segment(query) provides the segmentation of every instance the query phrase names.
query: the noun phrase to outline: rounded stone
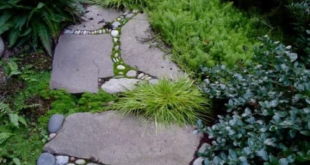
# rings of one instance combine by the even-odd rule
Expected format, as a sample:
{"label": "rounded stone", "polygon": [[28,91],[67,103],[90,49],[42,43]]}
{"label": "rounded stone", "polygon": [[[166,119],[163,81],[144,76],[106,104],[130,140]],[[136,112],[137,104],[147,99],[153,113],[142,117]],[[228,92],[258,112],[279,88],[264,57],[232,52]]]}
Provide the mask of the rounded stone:
{"label": "rounded stone", "polygon": [[114,29],[120,26],[121,24],[121,23],[117,21],[112,24],[113,29]]}
{"label": "rounded stone", "polygon": [[126,69],[124,68],[126,67],[122,65],[118,65],[117,68],[117,69],[122,70]]}
{"label": "rounded stone", "polygon": [[118,38],[113,38],[113,41],[116,42],[118,41]]}
{"label": "rounded stone", "polygon": [[54,133],[50,133],[52,134],[49,134],[49,140],[51,140],[58,134]]}
{"label": "rounded stone", "polygon": [[148,76],[146,76],[145,79],[146,80],[148,81],[152,79],[152,77]]}
{"label": "rounded stone", "polygon": [[74,162],[79,165],[83,165],[87,163],[86,162],[84,159],[79,159]]}
{"label": "rounded stone", "polygon": [[125,73],[122,72],[120,72],[118,73],[123,75]]}
{"label": "rounded stone", "polygon": [[135,15],[132,13],[130,13],[126,15],[126,16],[124,17],[128,19],[133,17]]}
{"label": "rounded stone", "polygon": [[193,165],[204,165],[202,164],[204,160],[204,159],[200,157],[196,159],[193,163]]}
{"label": "rounded stone", "polygon": [[158,79],[152,79],[148,81],[150,82],[148,83],[153,84],[157,84],[158,83]]}
{"label": "rounded stone", "polygon": [[116,53],[113,55],[117,58],[119,55],[120,54]]}
{"label": "rounded stone", "polygon": [[5,49],[3,40],[0,35],[0,59],[2,57]]}
{"label": "rounded stone", "polygon": [[58,114],[54,114],[50,119],[48,125],[48,129],[49,133],[57,133],[61,128],[65,118],[64,117],[63,115]]}
{"label": "rounded stone", "polygon": [[73,163],[69,163],[66,165],[76,165]]}
{"label": "rounded stone", "polygon": [[115,30],[113,30],[112,29],[111,34],[113,37],[117,37],[119,35],[119,31]]}
{"label": "rounded stone", "polygon": [[75,157],[70,157],[70,161],[74,162],[76,160]]}
{"label": "rounded stone", "polygon": [[55,165],[56,161],[55,157],[53,155],[49,153],[42,153],[39,157],[37,161],[37,165]]}
{"label": "rounded stone", "polygon": [[143,79],[142,78],[144,75],[144,73],[140,73],[137,78],[139,79]]}
{"label": "rounded stone", "polygon": [[119,45],[117,45],[113,48],[116,50],[119,50]]}
{"label": "rounded stone", "polygon": [[131,70],[127,72],[126,75],[128,77],[135,77],[137,75],[137,71],[133,70]]}
{"label": "rounded stone", "polygon": [[56,165],[64,165],[68,163],[69,161],[69,157],[67,156],[56,156]]}

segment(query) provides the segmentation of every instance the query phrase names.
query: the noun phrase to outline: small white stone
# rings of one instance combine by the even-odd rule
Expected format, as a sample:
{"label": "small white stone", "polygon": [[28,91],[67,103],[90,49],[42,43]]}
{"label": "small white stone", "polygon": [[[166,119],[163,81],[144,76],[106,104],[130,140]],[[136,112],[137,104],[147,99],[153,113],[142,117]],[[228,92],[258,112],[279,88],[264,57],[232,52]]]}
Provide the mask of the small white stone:
{"label": "small white stone", "polygon": [[113,62],[116,63],[117,62],[115,58],[112,58]]}
{"label": "small white stone", "polygon": [[86,35],[87,33],[87,31],[83,31],[83,34]]}
{"label": "small white stone", "polygon": [[128,19],[133,17],[135,15],[132,13],[130,13],[126,15],[126,16],[124,17]]}
{"label": "small white stone", "polygon": [[152,79],[153,78],[148,76],[144,79],[148,81]]}
{"label": "small white stone", "polygon": [[115,53],[114,56],[117,57],[120,55],[117,53]]}
{"label": "small white stone", "polygon": [[122,65],[118,65],[117,68],[117,69],[122,70],[126,69],[124,68],[126,67]]}
{"label": "small white stone", "polygon": [[56,133],[51,133],[49,136],[49,140],[52,140],[56,135]]}
{"label": "small white stone", "polygon": [[118,21],[122,20],[120,19],[122,18],[117,18]]}
{"label": "small white stone", "polygon": [[133,10],[133,13],[138,13],[140,11],[136,10]]}
{"label": "small white stone", "polygon": [[114,49],[117,50],[119,50],[119,45],[115,45]]}
{"label": "small white stone", "polygon": [[115,30],[113,30],[112,29],[111,34],[113,37],[117,37],[119,35],[119,31]]}
{"label": "small white stone", "polygon": [[200,157],[196,159],[193,163],[193,165],[202,165],[202,164],[204,160],[204,159]]}
{"label": "small white stone", "polygon": [[114,29],[120,26],[121,24],[121,23],[117,21],[112,24],[113,28]]}
{"label": "small white stone", "polygon": [[73,163],[69,163],[66,165],[76,165]]}
{"label": "small white stone", "polygon": [[69,157],[67,156],[56,156],[56,164],[59,165],[64,165],[68,163],[69,161]]}
{"label": "small white stone", "polygon": [[142,78],[144,75],[144,73],[140,73],[137,78],[139,79],[143,79]]}
{"label": "small white stone", "polygon": [[100,31],[99,29],[99,34],[102,34],[103,32],[102,28]]}
{"label": "small white stone", "polygon": [[118,38],[113,38],[114,42],[117,42],[118,40]]}
{"label": "small white stone", "polygon": [[157,84],[158,83],[158,79],[152,79],[148,81],[150,82],[148,83],[153,84]]}
{"label": "small white stone", "polygon": [[127,72],[126,76],[129,77],[135,77],[137,73],[137,71],[133,70],[131,70]]}
{"label": "small white stone", "polygon": [[125,74],[123,72],[119,72],[119,74]]}
{"label": "small white stone", "polygon": [[87,163],[86,162],[84,159],[79,159],[74,162],[79,165],[83,165]]}

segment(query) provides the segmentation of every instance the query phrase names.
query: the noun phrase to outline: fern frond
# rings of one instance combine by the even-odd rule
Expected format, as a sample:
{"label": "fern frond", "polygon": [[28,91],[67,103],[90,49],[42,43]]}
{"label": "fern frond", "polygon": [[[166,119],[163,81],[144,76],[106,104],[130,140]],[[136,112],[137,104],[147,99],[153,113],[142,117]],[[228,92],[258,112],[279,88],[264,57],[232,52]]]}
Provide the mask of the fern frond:
{"label": "fern frond", "polygon": [[8,114],[8,113],[12,112],[12,111],[8,104],[4,103],[5,102],[0,102],[0,112],[4,114]]}
{"label": "fern frond", "polygon": [[39,39],[40,38],[42,44],[49,55],[52,56],[51,46],[52,48],[51,36],[49,32],[47,27],[43,24],[39,23],[40,24],[37,24]]}
{"label": "fern frond", "polygon": [[15,29],[10,30],[9,33],[9,47],[15,46],[14,45],[16,42],[20,34],[20,31],[19,30],[14,28]]}
{"label": "fern frond", "polygon": [[0,134],[0,146],[2,144],[13,135],[13,134],[5,132],[1,133]]}

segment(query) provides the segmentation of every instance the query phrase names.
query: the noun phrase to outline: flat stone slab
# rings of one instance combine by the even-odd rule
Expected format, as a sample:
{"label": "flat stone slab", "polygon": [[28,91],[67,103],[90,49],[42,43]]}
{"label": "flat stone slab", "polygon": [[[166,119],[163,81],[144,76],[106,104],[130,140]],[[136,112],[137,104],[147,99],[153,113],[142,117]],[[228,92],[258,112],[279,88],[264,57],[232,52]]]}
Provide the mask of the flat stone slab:
{"label": "flat stone slab", "polygon": [[136,16],[126,24],[122,27],[121,42],[122,43],[121,48],[122,58],[125,63],[143,72],[159,78],[166,77],[174,79],[183,75],[177,65],[170,61],[167,55],[165,58],[165,53],[160,50],[159,48],[155,47],[150,47],[150,44],[142,41],[147,39],[152,38],[151,31],[149,23],[145,14],[139,14]]}
{"label": "flat stone slab", "polygon": [[113,63],[110,57],[113,45],[112,41],[111,36],[107,34],[101,35],[70,35],[66,34],[59,37],[59,42],[56,48],[54,56],[52,73],[51,77],[50,86],[51,89],[64,89],[71,93],[78,93],[89,92],[98,93],[98,78],[105,78],[114,76],[113,69]]}
{"label": "flat stone slab", "polygon": [[106,23],[104,22],[111,22],[122,14],[123,13],[119,11],[114,9],[109,9],[103,8],[99,6],[93,5],[86,7],[86,12],[84,16],[82,18],[85,20],[80,24],[76,25],[72,25],[68,27],[69,29],[88,30],[96,30],[103,27]]}
{"label": "flat stone slab", "polygon": [[129,115],[123,117],[114,111],[107,111],[99,114],[83,113],[78,113],[68,116],[65,121],[63,127],[56,137],[45,145],[43,150],[55,154],[67,155],[87,159],[92,158],[98,160],[103,164],[116,165],[189,165],[194,158],[194,154],[197,149],[201,136],[193,134],[193,129],[189,126],[181,128],[177,125],[173,125],[166,127],[158,126],[156,130],[155,122],[151,121],[147,122],[141,118]]}
{"label": "flat stone slab", "polygon": [[141,81],[137,79],[121,78],[119,79],[111,79],[103,84],[101,87],[105,92],[112,94],[123,92],[125,92],[127,90],[132,90],[138,82],[140,82]]}

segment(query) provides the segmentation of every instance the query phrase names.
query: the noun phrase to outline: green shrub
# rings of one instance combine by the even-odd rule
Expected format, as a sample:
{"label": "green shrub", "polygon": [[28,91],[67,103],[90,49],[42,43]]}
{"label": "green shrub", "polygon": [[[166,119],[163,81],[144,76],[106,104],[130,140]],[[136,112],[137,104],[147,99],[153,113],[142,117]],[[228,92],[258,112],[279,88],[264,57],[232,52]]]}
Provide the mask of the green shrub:
{"label": "green shrub", "polygon": [[101,6],[104,7],[112,7],[120,9],[120,8],[133,9],[138,9],[143,10],[143,8],[147,6],[151,1],[152,0],[90,0],[92,1],[96,4]]}
{"label": "green shrub", "polygon": [[181,125],[186,123],[192,124],[196,121],[198,117],[203,115],[210,114],[209,107],[208,100],[204,98],[196,86],[195,88],[194,82],[186,78],[183,78],[176,81],[171,81],[165,78],[158,81],[160,82],[153,85],[146,82],[139,83],[137,87],[133,90],[125,92],[114,105],[111,106],[111,109],[119,110],[121,112],[125,114],[132,113],[143,116],[148,119],[153,120],[159,123],[167,124],[175,122]]}
{"label": "green shrub", "polygon": [[310,144],[309,140],[310,132],[310,72],[302,65],[296,62],[297,54],[290,51],[291,46],[285,47],[282,43],[272,41],[268,38],[263,38],[264,44],[257,50],[253,60],[256,62],[246,65],[239,65],[230,70],[223,66],[218,66],[211,68],[203,68],[204,74],[208,77],[204,80],[203,89],[211,98],[229,100],[226,105],[227,111],[226,116],[219,115],[219,122],[209,127],[204,128],[200,125],[200,130],[206,133],[212,141],[212,145],[208,145],[205,151],[199,155],[205,157],[204,164],[207,165],[211,164],[216,165],[225,164],[262,165],[278,165],[299,164],[303,162],[310,163]]}
{"label": "green shrub", "polygon": [[78,15],[77,7],[77,0],[56,0],[52,1],[48,0],[0,0],[0,10],[1,14],[0,19],[0,35],[5,35],[9,43],[9,47],[17,46],[22,44],[26,42],[31,42],[35,47],[38,43],[39,38],[41,43],[44,47],[50,56],[52,53],[52,41],[56,42],[59,35],[60,31],[63,27],[64,23],[72,22],[75,21],[75,16]]}

